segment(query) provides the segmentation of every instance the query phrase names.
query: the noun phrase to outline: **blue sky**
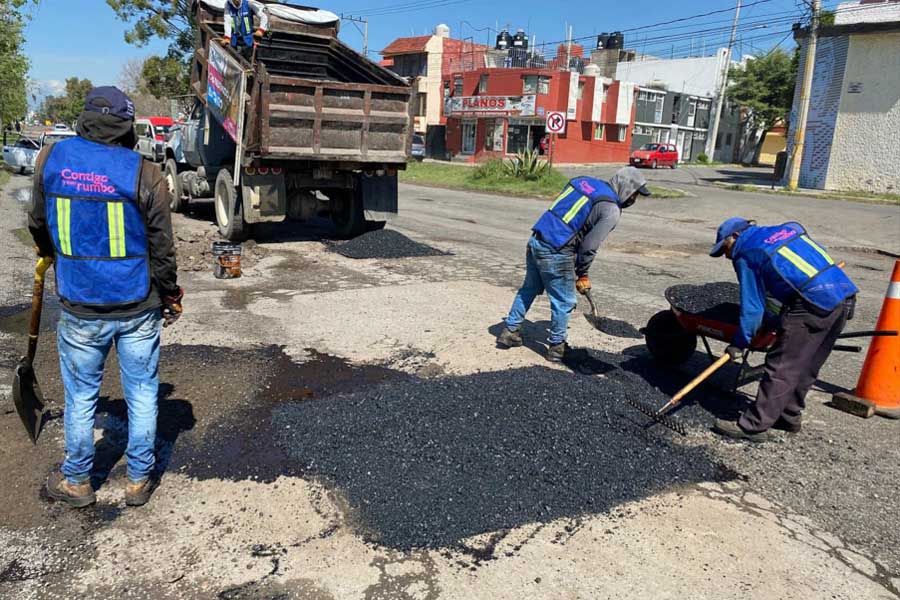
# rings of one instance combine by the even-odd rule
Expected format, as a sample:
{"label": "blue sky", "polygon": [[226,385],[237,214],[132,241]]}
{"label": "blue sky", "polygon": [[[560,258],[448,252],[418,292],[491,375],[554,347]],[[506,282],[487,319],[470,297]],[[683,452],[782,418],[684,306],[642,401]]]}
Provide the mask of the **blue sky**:
{"label": "blue sky", "polygon": [[[369,16],[369,47],[373,55],[396,37],[429,34],[438,23],[447,23],[453,37],[473,37],[478,43],[494,37],[496,27],[524,28],[541,42],[564,40],[566,24],[572,25],[575,37],[590,36],[603,31],[626,30],[713,11],[733,8],[735,0],[579,0],[561,3],[544,0],[517,0],[513,2],[478,0],[354,0],[321,4],[322,8],[338,13]],[[166,44],[158,41],[140,49],[125,43],[123,36],[128,26],[116,18],[104,0],[41,0],[27,31],[27,52],[31,60],[31,77],[44,92],[57,89],[67,77],[89,78],[96,84],[116,84],[122,67],[129,59],[165,52]],[[650,29],[626,31],[626,45],[661,55],[686,55],[692,45],[696,49],[726,43],[732,11]],[[799,13],[800,0],[744,0],[743,22],[757,28],[744,32],[744,51],[767,49],[784,38],[794,14]],[[358,50],[362,45],[362,37],[351,23],[343,23],[341,38]],[[706,30],[690,39],[690,33]],[[793,47],[788,38],[783,45]],[[571,7],[568,12],[561,10],[563,6]]]}

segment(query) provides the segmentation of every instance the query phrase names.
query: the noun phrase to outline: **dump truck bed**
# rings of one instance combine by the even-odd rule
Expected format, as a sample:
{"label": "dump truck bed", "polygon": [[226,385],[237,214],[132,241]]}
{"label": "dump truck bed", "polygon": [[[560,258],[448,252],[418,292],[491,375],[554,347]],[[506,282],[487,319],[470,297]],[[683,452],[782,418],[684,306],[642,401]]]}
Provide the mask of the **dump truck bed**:
{"label": "dump truck bed", "polygon": [[300,23],[284,20],[270,14],[269,34],[257,45],[253,63],[241,57],[233,49],[221,45],[223,14],[201,1],[197,3],[200,34],[195,55],[192,83],[196,95],[203,103],[207,101],[210,44],[217,44],[248,73],[242,142],[247,160],[264,159],[299,161],[326,161],[347,166],[402,166],[409,158],[412,133],[412,88],[407,81],[360,55],[337,39],[337,24]]}

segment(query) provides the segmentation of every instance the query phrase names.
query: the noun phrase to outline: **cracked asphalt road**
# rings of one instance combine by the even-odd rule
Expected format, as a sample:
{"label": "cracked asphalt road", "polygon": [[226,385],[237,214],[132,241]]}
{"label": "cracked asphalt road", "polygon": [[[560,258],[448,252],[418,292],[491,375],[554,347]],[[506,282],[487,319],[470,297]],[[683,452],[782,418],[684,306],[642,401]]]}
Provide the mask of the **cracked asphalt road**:
{"label": "cracked asphalt road", "polygon": [[[330,252],[318,241],[328,231],[320,226],[268,225],[260,231],[258,259],[239,280],[215,280],[210,269],[179,273],[187,292],[185,318],[164,333],[159,450],[168,471],[150,505],[136,511],[123,506],[123,410],[112,357],[97,420],[99,505],[78,513],[40,498],[40,483],[62,457],[62,395],[54,346],[55,312],[51,301],[37,358],[41,382],[50,401],[51,419],[37,448],[30,447],[8,402],[11,370],[20,351],[34,256],[26,242],[21,191],[29,179],[16,176],[0,195],[0,440],[0,598],[408,598],[412,599],[529,598],[900,598],[900,532],[893,526],[900,459],[896,422],[855,419],[826,407],[830,392],[854,386],[862,355],[836,355],[821,373],[801,434],[757,449],[719,441],[707,430],[713,416],[736,411],[754,390],[750,385],[736,395],[722,392],[735,373],[723,372],[678,413],[690,432],[680,439],[651,428],[618,438],[631,458],[663,439],[722,466],[729,477],[660,488],[593,511],[578,503],[513,521],[484,517],[486,525],[464,528],[466,538],[410,550],[377,543],[391,519],[368,520],[364,497],[310,467],[302,445],[280,445],[296,422],[279,416],[297,413],[310,428],[348,397],[364,407],[366,393],[403,392],[412,403],[439,403],[455,379],[497,382],[517,369],[548,368],[540,354],[550,312],[545,298],[537,301],[525,329],[526,347],[507,351],[496,349],[493,336],[521,280],[527,232],[546,202],[401,185],[400,215],[389,227],[449,255],[403,259],[350,260]],[[876,319],[894,259],[883,253],[900,254],[900,207],[733,192],[686,185],[687,199],[641,201],[623,217],[591,271],[600,314],[640,327],[665,304],[663,289],[677,283],[727,281],[734,277],[727,262],[704,256],[719,221],[738,214],[766,223],[798,219],[842,261],[862,290],[854,328],[869,329]],[[700,354],[678,371],[659,371],[647,358],[640,341],[606,335],[579,318],[573,319],[570,342],[588,355],[578,377],[595,377],[597,387],[618,367],[668,395],[705,364]],[[187,240],[206,239],[211,230],[209,203],[200,203],[175,220],[177,232]],[[490,452],[509,448],[455,426],[441,433],[487,465]],[[515,446],[539,468],[553,466],[553,453],[538,434]],[[519,441],[545,425],[527,413],[506,422]],[[436,497],[425,478],[404,478],[410,500]],[[417,434],[447,425],[417,404]],[[391,455],[372,460],[373,479],[390,482]],[[387,439],[365,446],[416,453],[415,443],[390,444]],[[629,474],[597,469],[597,475],[620,485]],[[354,476],[364,477],[367,455],[360,450]],[[501,384],[471,401],[474,405],[503,392]],[[503,434],[502,410],[492,407],[498,436]],[[555,382],[571,374],[562,367],[550,367]],[[383,435],[405,436],[402,420]],[[620,431],[640,425],[641,415],[634,413]],[[431,503],[428,519],[436,520],[441,508]],[[565,445],[565,432],[555,432],[555,443]],[[428,469],[428,454],[414,457]],[[528,390],[540,397],[542,382]],[[480,515],[491,506],[481,497]]]}

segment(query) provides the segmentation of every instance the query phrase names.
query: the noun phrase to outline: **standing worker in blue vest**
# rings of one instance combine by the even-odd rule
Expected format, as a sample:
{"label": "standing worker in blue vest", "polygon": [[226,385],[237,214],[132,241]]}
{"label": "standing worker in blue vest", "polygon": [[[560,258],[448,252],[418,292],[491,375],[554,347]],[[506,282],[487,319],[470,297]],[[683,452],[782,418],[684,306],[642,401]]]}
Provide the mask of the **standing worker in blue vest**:
{"label": "standing worker in blue vest", "polygon": [[[245,58],[249,59],[256,40],[263,37],[268,28],[268,15],[264,6],[258,2],[247,0],[228,0],[225,7],[224,24],[224,33],[223,42],[242,53]],[[254,17],[258,19],[258,25],[254,28]]]}
{"label": "standing worker in blue vest", "polygon": [[94,456],[94,420],[106,357],[115,343],[128,415],[128,425],[126,505],[145,505],[158,483],[154,453],[158,407],[158,367],[160,347],[160,324],[171,324],[180,316],[182,291],[178,284],[167,186],[158,167],[132,150],[136,140],[133,128],[134,106],[126,95],[114,87],[98,87],[89,92],[84,110],[77,121],[77,136],[56,143],[44,149],[38,157],[33,184],[33,206],[29,215],[29,227],[39,255],[54,257],[56,285],[62,308],[57,330],[61,375],[65,390],[64,420],[66,455],[61,470],[51,474],[47,482],[48,495],[76,507],[88,506],[96,501],[90,480]]}
{"label": "standing worker in blue vest", "polygon": [[645,179],[635,167],[626,167],[617,172],[608,183],[591,177],[573,178],[553,203],[532,228],[533,234],[528,243],[526,253],[526,273],[524,282],[517,294],[497,343],[506,348],[522,346],[523,342],[520,327],[536,296],[546,292],[551,304],[551,322],[546,359],[553,362],[561,362],[565,356],[569,316],[577,304],[575,291],[585,295],[591,288],[588,272],[599,247],[618,223],[623,209],[631,206],[639,195],[650,196]]}
{"label": "standing worker in blue vest", "polygon": [[732,261],[740,286],[741,304],[739,330],[727,351],[733,359],[739,358],[762,326],[767,314],[777,316],[777,335],[775,343],[766,356],[764,376],[759,386],[755,403],[742,414],[738,421],[717,420],[713,431],[728,437],[756,442],[766,441],[771,427],[796,434],[801,428],[801,414],[805,407],[805,397],[815,381],[845,324],[852,316],[858,289],[822,246],[813,241],[800,224],[791,222],[775,226],[758,226],[744,218],[730,218],[720,226],[710,256],[716,257],[724,255]]}

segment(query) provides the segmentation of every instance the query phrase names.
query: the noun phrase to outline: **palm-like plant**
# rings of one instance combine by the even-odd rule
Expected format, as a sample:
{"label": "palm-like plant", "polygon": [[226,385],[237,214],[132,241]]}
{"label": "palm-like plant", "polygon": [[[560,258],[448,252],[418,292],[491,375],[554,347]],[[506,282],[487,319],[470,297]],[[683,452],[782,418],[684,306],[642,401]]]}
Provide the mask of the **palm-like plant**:
{"label": "palm-like plant", "polygon": [[548,161],[542,160],[537,150],[526,150],[519,153],[513,158],[505,160],[503,164],[504,172],[509,176],[529,180],[534,180],[539,179],[549,172],[550,166]]}

